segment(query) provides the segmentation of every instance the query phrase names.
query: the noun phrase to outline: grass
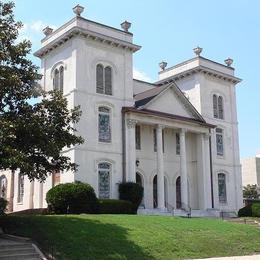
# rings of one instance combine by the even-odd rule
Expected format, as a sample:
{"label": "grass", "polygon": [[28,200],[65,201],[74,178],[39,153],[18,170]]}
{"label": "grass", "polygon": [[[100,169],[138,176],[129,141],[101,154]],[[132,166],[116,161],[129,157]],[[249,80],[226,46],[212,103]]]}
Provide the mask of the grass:
{"label": "grass", "polygon": [[177,259],[198,258],[218,256],[245,255],[260,252],[260,229],[246,225],[226,222],[221,220],[209,219],[191,219],[172,217],[150,216],[122,215],[73,215],[63,216],[53,215],[51,216],[10,216],[0,218],[0,223],[9,233],[24,236],[30,237],[37,242],[44,251],[50,253],[53,249],[56,259],[140,259],[144,260],[163,259]]}

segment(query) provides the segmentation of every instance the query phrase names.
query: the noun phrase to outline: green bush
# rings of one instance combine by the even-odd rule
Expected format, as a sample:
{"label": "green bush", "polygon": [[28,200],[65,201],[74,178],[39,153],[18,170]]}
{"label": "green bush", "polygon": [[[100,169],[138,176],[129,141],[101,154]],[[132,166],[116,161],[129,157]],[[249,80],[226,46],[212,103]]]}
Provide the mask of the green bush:
{"label": "green bush", "polygon": [[136,183],[132,182],[124,182],[126,183],[121,183],[119,186],[119,196],[120,200],[124,200],[132,202],[132,204],[134,205],[134,209],[136,212],[142,200],[143,196],[143,187]]}
{"label": "green bush", "polygon": [[0,198],[0,215],[4,215],[5,212],[7,208],[8,202],[8,201],[3,198]]}
{"label": "green bush", "polygon": [[72,214],[89,213],[96,213],[98,209],[98,201],[95,193],[93,188],[88,184],[78,182],[76,183],[72,183],[60,184],[54,187],[47,192],[46,199],[48,206],[49,211],[58,214],[63,214],[68,213]]}
{"label": "green bush", "polygon": [[135,212],[133,205],[131,202],[123,200],[107,199],[102,199],[100,200],[99,201],[99,214],[134,214]]}
{"label": "green bush", "polygon": [[248,205],[242,208],[238,211],[238,217],[251,217],[252,215],[252,205]]}
{"label": "green bush", "polygon": [[252,206],[252,216],[255,217],[260,217],[260,204],[258,203],[253,203]]}

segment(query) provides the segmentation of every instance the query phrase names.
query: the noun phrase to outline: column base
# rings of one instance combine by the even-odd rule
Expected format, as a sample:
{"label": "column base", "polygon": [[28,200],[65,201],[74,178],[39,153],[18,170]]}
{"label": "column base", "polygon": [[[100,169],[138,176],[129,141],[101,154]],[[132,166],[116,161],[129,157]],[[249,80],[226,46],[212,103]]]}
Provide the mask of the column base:
{"label": "column base", "polygon": [[168,209],[165,207],[161,207],[159,208],[155,208],[160,212],[164,213],[168,212]]}

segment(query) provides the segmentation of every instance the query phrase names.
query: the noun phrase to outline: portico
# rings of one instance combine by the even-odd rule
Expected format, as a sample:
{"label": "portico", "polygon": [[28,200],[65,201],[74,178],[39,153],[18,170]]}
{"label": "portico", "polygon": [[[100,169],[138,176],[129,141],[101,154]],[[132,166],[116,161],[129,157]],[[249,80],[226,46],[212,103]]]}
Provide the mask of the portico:
{"label": "portico", "polygon": [[[187,210],[191,208],[204,210],[212,208],[211,199],[210,153],[209,146],[209,132],[212,125],[183,118],[170,118],[170,116],[165,114],[157,115],[152,112],[147,116],[148,111],[144,114],[140,111],[129,111],[125,110],[125,131],[126,145],[125,154],[127,163],[125,170],[126,181],[135,181],[136,173],[140,168],[144,176],[144,208],[152,208],[154,204],[151,201],[153,197],[153,178],[157,175],[157,203],[156,208],[164,213],[170,207],[177,208],[176,201],[176,179],[180,176],[181,184],[181,209]],[[136,149],[136,133],[135,129],[137,125],[141,128],[141,149]],[[156,145],[156,152],[151,151],[151,146],[146,145],[149,140],[142,140],[142,136],[147,136],[147,132],[150,132],[150,145],[153,137]],[[175,134],[179,134],[179,154],[176,155],[176,149]],[[141,162],[137,170],[136,161]],[[167,203],[165,196],[169,197]],[[196,189],[196,192],[191,192]]]}

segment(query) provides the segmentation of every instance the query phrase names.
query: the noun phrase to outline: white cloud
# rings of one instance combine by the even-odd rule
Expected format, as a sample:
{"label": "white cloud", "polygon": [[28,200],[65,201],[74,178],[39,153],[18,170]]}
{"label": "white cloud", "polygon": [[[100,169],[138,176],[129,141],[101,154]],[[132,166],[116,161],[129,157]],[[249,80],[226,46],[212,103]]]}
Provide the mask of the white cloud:
{"label": "white cloud", "polygon": [[133,68],[133,78],[144,81],[151,82],[152,82],[152,80],[146,73],[135,68]]}
{"label": "white cloud", "polygon": [[40,20],[36,21],[33,22],[33,23],[29,25],[30,29],[37,32],[42,32],[43,28],[47,27],[47,25],[46,25]]}

